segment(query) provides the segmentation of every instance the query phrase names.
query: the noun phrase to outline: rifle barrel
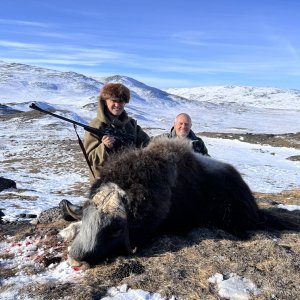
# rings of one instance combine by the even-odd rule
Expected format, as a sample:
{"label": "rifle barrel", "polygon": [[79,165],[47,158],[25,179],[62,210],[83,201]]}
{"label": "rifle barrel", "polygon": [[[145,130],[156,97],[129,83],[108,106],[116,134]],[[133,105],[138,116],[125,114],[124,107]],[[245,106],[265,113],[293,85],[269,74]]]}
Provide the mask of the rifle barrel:
{"label": "rifle barrel", "polygon": [[134,140],[134,136],[130,134],[121,133],[105,131],[89,126],[73,120],[67,118],[48,111],[43,109],[39,107],[34,103],[32,103],[29,107],[36,110],[46,114],[48,114],[57,118],[61,119],[65,121],[82,127],[87,131],[101,138],[106,134],[115,136],[116,137],[121,137],[129,139],[133,141]]}
{"label": "rifle barrel", "polygon": [[92,127],[85,125],[81,123],[67,118],[56,114],[43,109],[39,107],[34,103],[32,103],[29,107],[36,110],[44,113],[47,114],[51,115],[55,117],[63,120],[77,125],[86,128],[84,127],[88,127],[92,128]]}
{"label": "rifle barrel", "polygon": [[79,126],[84,128],[87,131],[96,135],[100,137],[101,137],[105,134],[100,130],[98,129],[81,123],[70,119],[56,114],[43,109],[39,107],[34,103],[32,103],[29,107],[36,110],[46,114],[48,114],[65,121]]}

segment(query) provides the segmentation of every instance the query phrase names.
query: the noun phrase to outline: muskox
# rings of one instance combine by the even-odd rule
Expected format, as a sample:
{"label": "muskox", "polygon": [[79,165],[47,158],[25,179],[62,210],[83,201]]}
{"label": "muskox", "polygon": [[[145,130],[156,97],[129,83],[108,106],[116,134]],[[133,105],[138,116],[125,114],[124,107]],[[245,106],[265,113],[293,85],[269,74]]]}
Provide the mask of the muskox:
{"label": "muskox", "polygon": [[155,139],[146,148],[126,150],[111,156],[101,170],[101,176],[92,187],[90,193],[90,199],[84,205],[81,228],[71,246],[69,253],[70,262],[73,266],[82,263],[95,264],[108,257],[134,252],[134,249],[141,247],[154,235],[162,233],[179,233],[195,227],[213,227],[220,228],[239,237],[245,237],[246,231],[264,228],[270,225],[274,227],[296,229],[290,224],[283,224],[280,220],[263,210],[260,210],[248,186],[233,166],[193,152],[191,143],[184,139]]}

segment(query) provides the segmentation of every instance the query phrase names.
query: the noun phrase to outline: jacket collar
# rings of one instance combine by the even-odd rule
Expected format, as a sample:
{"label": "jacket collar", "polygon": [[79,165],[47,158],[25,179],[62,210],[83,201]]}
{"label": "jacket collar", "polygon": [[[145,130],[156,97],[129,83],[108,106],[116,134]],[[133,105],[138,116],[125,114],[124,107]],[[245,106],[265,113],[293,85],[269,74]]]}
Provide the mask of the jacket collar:
{"label": "jacket collar", "polygon": [[[195,140],[197,138],[195,134],[191,129],[187,137],[185,137],[191,140]],[[170,134],[169,134],[171,138],[173,138],[177,137],[176,132],[174,126],[173,126],[170,131]]]}

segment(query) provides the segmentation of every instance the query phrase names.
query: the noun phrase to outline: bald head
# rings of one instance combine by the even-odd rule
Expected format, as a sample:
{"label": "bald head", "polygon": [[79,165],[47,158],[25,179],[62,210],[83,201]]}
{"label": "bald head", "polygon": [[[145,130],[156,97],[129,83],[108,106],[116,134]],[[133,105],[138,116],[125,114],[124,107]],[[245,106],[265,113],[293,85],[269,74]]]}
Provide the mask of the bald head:
{"label": "bald head", "polygon": [[175,131],[177,136],[180,137],[187,137],[189,133],[192,126],[191,118],[188,114],[184,113],[180,113],[175,119],[174,126]]}

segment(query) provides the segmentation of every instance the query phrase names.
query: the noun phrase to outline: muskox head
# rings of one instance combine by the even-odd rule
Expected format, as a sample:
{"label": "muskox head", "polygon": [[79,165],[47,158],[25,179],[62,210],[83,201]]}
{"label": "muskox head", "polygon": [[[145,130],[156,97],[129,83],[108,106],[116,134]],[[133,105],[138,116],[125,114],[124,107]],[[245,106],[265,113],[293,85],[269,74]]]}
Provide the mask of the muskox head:
{"label": "muskox head", "polygon": [[82,224],[80,230],[71,247],[69,254],[69,260],[72,265],[81,265],[81,262],[86,262],[89,264],[95,264],[108,257],[127,252],[132,252],[129,240],[127,224],[127,215],[124,203],[126,199],[126,193],[115,184],[109,183],[100,186],[92,200],[87,202],[83,210]]}

